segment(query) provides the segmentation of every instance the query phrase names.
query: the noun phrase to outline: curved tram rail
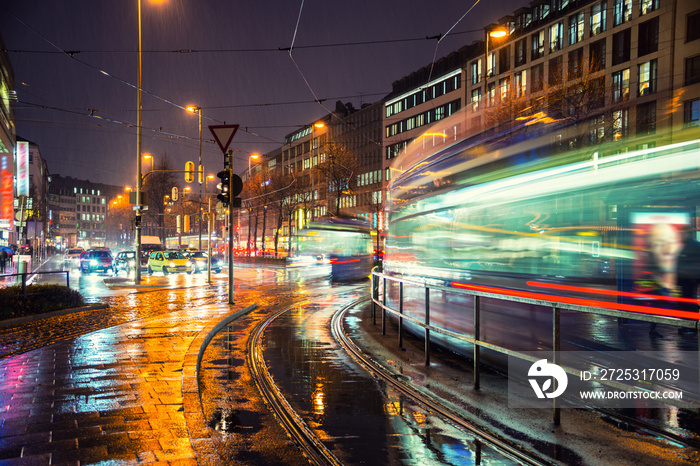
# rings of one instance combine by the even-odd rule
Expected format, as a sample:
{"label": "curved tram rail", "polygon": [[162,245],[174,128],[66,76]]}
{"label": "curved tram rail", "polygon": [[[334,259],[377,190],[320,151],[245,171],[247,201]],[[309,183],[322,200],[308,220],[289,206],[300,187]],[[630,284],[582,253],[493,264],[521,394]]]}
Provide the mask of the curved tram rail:
{"label": "curved tram rail", "polygon": [[275,313],[259,323],[255,328],[248,340],[247,347],[247,363],[250,369],[251,375],[266,402],[270,407],[280,423],[285,429],[292,440],[295,441],[312,464],[323,465],[338,465],[342,464],[321,441],[289,404],[273,380],[265,363],[262,351],[261,338],[266,328],[278,317],[292,308],[288,308]]}
{"label": "curved tram rail", "polygon": [[[290,437],[299,447],[312,464],[323,465],[339,465],[343,464],[329,449],[291,406],[273,380],[264,359],[261,342],[263,333],[273,321],[293,307],[289,307],[270,316],[256,326],[248,339],[246,361],[250,369],[251,375],[262,396]],[[529,453],[522,452],[491,434],[480,429],[455,413],[438,401],[425,395],[403,382],[399,381],[377,363],[368,358],[344,333],[342,322],[347,311],[368,299],[364,298],[349,304],[334,314],[332,320],[332,332],[335,339],[348,354],[366,370],[376,378],[386,381],[399,392],[408,396],[438,416],[478,437],[482,444],[494,449],[505,456],[520,464],[540,465],[552,463],[546,460],[534,457]]]}
{"label": "curved tram rail", "polygon": [[533,465],[550,464],[546,459],[534,457],[531,452],[521,451],[505,441],[482,429],[465,419],[439,401],[417,390],[410,384],[398,378],[384,367],[367,356],[347,335],[344,330],[343,321],[345,315],[349,309],[370,299],[366,298],[352,303],[335,313],[332,320],[332,331],[336,340],[354,360],[375,377],[384,381],[398,391],[410,397],[438,415],[480,438],[482,442],[490,445],[506,456],[521,464],[529,464]]}

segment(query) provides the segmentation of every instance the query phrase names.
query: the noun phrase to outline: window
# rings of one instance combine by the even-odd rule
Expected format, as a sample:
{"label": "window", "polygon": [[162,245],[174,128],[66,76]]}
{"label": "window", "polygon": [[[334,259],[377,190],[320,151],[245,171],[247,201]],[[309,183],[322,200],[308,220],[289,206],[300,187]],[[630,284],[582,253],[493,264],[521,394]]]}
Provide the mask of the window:
{"label": "window", "polygon": [[577,14],[573,15],[569,17],[569,45],[574,44],[584,39],[584,12],[582,11]]}
{"label": "window", "polygon": [[543,64],[539,64],[539,65],[532,67],[532,92],[542,91],[544,86],[544,68]]}
{"label": "window", "polygon": [[659,0],[641,0],[640,5],[640,15],[644,15],[649,13],[659,8]]}
{"label": "window", "polygon": [[687,19],[686,38],[686,42],[694,41],[695,40],[700,39],[700,11],[688,15]]}
{"label": "window", "polygon": [[563,23],[559,22],[549,27],[549,51],[552,52],[559,50],[563,47]]}
{"label": "window", "polygon": [[495,83],[489,83],[488,86],[488,90],[487,95],[488,103],[487,101],[488,106],[493,106],[495,103]]}
{"label": "window", "polygon": [[590,35],[594,36],[603,32],[606,30],[607,12],[607,2],[603,1],[594,5],[591,7],[590,26]]}
{"label": "window", "polygon": [[510,56],[509,52],[511,46],[507,45],[498,50],[498,56],[499,64],[498,73],[504,73],[510,69]]}
{"label": "window", "polygon": [[638,54],[640,57],[647,54],[655,52],[658,50],[659,20],[658,15],[657,17],[649,21],[640,24],[639,27]]}
{"label": "window", "polygon": [[612,98],[614,104],[615,103],[628,100],[629,96],[629,81],[630,75],[629,68],[612,74],[613,90],[613,94]]}
{"label": "window", "polygon": [[515,43],[515,67],[523,66],[526,62],[526,55],[527,39],[525,38],[520,40]]}
{"label": "window", "polygon": [[648,95],[656,92],[657,66],[657,59],[638,65],[638,81],[639,85],[638,92],[638,96]]}
{"label": "window", "polygon": [[480,107],[481,95],[481,88],[476,88],[478,89],[473,89],[471,93],[471,99],[472,107],[473,111],[478,111]]}
{"label": "window", "polygon": [[549,69],[548,82],[549,86],[555,86],[563,82],[562,69],[562,58],[563,57],[559,56],[549,60]]}
{"label": "window", "polygon": [[613,111],[613,138],[617,140],[623,137],[626,137],[628,133],[629,121],[628,109],[621,109],[623,110]]}
{"label": "window", "polygon": [[583,47],[568,53],[568,79],[574,79],[582,77],[583,71],[582,67],[583,57]]}
{"label": "window", "polygon": [[686,59],[685,78],[685,86],[697,83],[700,83],[700,55]]}
{"label": "window", "polygon": [[515,79],[515,89],[514,89],[516,97],[521,97],[525,96],[526,92],[527,82],[527,71],[523,69],[523,71],[515,73],[514,77]]}
{"label": "window", "polygon": [[472,62],[470,67],[471,81],[472,85],[480,83],[482,72],[482,66],[481,59],[475,60],[477,61]]}
{"label": "window", "polygon": [[594,42],[589,46],[590,64],[590,72],[593,72],[603,70],[605,66],[606,47],[605,49],[606,41],[605,39],[601,39],[601,40]]}
{"label": "window", "polygon": [[531,36],[532,38],[531,60],[534,60],[540,58],[544,55],[544,30],[535,33]]}
{"label": "window", "polygon": [[613,26],[617,26],[627,21],[631,20],[632,6],[632,0],[614,0],[613,17]]}
{"label": "window", "polygon": [[637,116],[636,120],[637,132],[638,135],[647,135],[655,133],[656,125],[656,101],[645,103],[637,106]]}
{"label": "window", "polygon": [[631,30],[627,29],[613,35],[612,65],[614,66],[630,60],[630,44]]}
{"label": "window", "polygon": [[700,99],[693,99],[695,100],[688,101],[684,103],[684,127],[695,127],[700,126]]}
{"label": "window", "polygon": [[503,79],[499,80],[500,98],[501,100],[505,100],[508,98],[508,94],[510,87],[510,78],[508,77]]}

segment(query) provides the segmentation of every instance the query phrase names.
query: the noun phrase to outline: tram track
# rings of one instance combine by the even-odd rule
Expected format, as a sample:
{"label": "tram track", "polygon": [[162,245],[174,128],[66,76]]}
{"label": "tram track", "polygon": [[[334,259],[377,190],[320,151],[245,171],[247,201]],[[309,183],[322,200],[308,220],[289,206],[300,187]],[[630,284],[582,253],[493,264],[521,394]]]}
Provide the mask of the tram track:
{"label": "tram track", "polygon": [[297,305],[294,305],[284,309],[268,317],[256,325],[247,342],[247,353],[246,357],[251,376],[266,402],[291,439],[298,445],[303,453],[312,464],[321,465],[338,465],[342,464],[325,445],[290,405],[275,383],[268,369],[263,356],[261,340],[265,329],[277,318]]}
{"label": "tram track", "polygon": [[547,459],[534,456],[531,452],[527,452],[517,448],[508,442],[481,428],[464,418],[439,401],[419,391],[364,353],[349,337],[343,329],[343,320],[348,310],[360,304],[369,300],[369,298],[363,298],[347,305],[334,314],[331,322],[332,330],[335,339],[352,358],[362,367],[369,372],[376,378],[382,380],[401,393],[411,398],[428,409],[477,437],[484,443],[488,444],[506,456],[520,464],[537,465],[548,465],[553,463]]}

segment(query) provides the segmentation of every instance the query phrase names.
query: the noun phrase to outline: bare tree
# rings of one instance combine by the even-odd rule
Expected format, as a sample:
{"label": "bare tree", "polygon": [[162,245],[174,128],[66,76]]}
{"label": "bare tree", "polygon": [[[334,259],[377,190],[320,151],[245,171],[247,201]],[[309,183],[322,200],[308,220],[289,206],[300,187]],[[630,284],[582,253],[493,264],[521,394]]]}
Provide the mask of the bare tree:
{"label": "bare tree", "polygon": [[340,202],[343,192],[348,190],[354,185],[359,165],[356,156],[348,148],[345,143],[327,142],[326,147],[325,158],[315,167],[314,172],[318,174],[320,179],[325,181],[328,188],[329,198],[332,192],[335,200],[335,215],[340,216]]}

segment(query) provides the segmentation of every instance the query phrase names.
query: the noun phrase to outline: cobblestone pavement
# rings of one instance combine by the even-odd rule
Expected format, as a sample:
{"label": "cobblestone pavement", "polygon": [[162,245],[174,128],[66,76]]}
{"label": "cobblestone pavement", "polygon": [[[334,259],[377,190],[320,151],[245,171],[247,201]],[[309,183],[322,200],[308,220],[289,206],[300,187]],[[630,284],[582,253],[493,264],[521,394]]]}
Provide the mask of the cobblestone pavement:
{"label": "cobblestone pavement", "polygon": [[[208,429],[201,413],[195,375],[197,353],[205,335],[222,319],[255,302],[262,309],[278,308],[309,292],[297,283],[286,285],[277,271],[251,269],[236,273],[241,285],[236,291],[236,305],[229,306],[222,285],[196,286],[183,289],[154,289],[122,294],[108,299],[110,307],[40,320],[0,330],[0,465],[87,464],[198,464],[190,436],[206,439]],[[265,292],[271,283],[276,283],[274,295]],[[210,456],[203,464],[218,464]],[[312,293],[324,293],[320,285]]]}

